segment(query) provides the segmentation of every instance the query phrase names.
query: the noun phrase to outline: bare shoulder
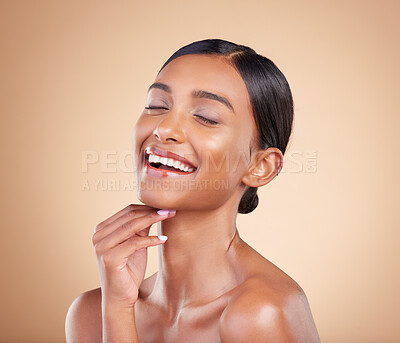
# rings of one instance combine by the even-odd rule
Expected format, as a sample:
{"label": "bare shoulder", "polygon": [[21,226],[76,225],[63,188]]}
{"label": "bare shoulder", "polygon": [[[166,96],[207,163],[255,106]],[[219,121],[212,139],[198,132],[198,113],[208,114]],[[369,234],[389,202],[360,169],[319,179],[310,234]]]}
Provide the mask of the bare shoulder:
{"label": "bare shoulder", "polygon": [[101,302],[101,288],[97,288],[85,292],[81,294],[73,301],[68,310],[65,322],[65,327],[66,343],[73,343],[77,342],[82,343],[88,342],[92,343],[97,342],[102,342],[102,325]]}
{"label": "bare shoulder", "polygon": [[[101,287],[84,292],[79,295],[71,304],[67,312],[65,322],[65,334],[67,343],[73,343],[77,342],[82,343],[87,343],[102,342],[102,315],[101,302],[102,298],[101,291]],[[156,273],[144,280],[140,288],[140,297],[145,298],[150,292],[154,285]]]}
{"label": "bare shoulder", "polygon": [[219,330],[221,343],[258,342],[313,343],[319,343],[320,341],[305,292],[292,278],[242,240],[241,249],[240,268],[245,278],[232,296],[221,316]]}
{"label": "bare shoulder", "polygon": [[268,282],[261,277],[254,277],[245,282],[235,297],[233,297],[221,316],[220,323],[220,338],[222,343],[259,342],[318,343],[320,341],[305,293],[295,282],[288,279],[282,288],[277,288],[268,284]]}

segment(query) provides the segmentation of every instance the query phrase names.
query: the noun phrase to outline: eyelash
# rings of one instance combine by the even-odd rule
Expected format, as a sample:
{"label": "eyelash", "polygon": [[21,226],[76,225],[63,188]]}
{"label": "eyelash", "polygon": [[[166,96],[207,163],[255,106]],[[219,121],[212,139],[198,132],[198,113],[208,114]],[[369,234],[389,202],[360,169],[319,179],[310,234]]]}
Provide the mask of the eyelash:
{"label": "eyelash", "polygon": [[[218,124],[218,122],[209,119],[204,117],[197,114],[195,114],[193,115],[199,118],[203,121],[209,124],[214,125]],[[168,110],[167,108],[163,107],[154,107],[148,106],[150,107],[145,107],[145,109],[153,110],[154,109],[163,109]]]}

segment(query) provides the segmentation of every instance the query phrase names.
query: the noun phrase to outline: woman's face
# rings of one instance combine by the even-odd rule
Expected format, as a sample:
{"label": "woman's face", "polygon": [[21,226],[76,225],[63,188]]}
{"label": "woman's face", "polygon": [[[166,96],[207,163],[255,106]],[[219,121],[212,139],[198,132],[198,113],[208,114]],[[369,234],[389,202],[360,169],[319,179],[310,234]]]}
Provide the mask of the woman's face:
{"label": "woman's face", "polygon": [[230,199],[238,202],[244,190],[241,180],[249,168],[252,144],[256,131],[247,89],[239,73],[220,56],[200,55],[186,55],[177,58],[164,67],[149,90],[145,108],[134,128],[134,164],[138,199],[144,203],[154,207],[180,210],[185,209],[215,209]]}

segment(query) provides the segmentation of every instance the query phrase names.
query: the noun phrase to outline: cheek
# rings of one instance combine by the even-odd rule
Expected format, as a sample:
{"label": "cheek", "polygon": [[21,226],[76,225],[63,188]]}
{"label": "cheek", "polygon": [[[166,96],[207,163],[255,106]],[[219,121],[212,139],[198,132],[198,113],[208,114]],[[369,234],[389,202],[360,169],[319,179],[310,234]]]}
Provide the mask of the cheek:
{"label": "cheek", "polygon": [[241,138],[229,132],[225,134],[215,136],[211,136],[203,140],[199,146],[202,146],[200,161],[201,159],[203,176],[210,179],[230,180],[230,182],[237,183],[237,181],[243,174],[246,169],[249,157],[245,146]]}
{"label": "cheek", "polygon": [[142,115],[138,120],[135,125],[133,131],[133,150],[134,158],[138,157],[139,152],[143,145],[143,144],[148,137],[151,136],[154,129],[154,123],[147,119]]}

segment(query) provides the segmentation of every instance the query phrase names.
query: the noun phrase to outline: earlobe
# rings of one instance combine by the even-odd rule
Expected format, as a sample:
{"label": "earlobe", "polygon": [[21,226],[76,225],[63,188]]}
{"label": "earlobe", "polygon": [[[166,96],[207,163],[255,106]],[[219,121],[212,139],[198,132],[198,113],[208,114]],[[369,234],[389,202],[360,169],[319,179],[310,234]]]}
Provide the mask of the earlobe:
{"label": "earlobe", "polygon": [[242,179],[243,183],[250,187],[260,187],[268,183],[276,176],[277,176],[281,168],[283,157],[281,151],[277,148],[269,148],[267,149],[258,151],[254,157],[253,163],[251,164],[247,173]]}

